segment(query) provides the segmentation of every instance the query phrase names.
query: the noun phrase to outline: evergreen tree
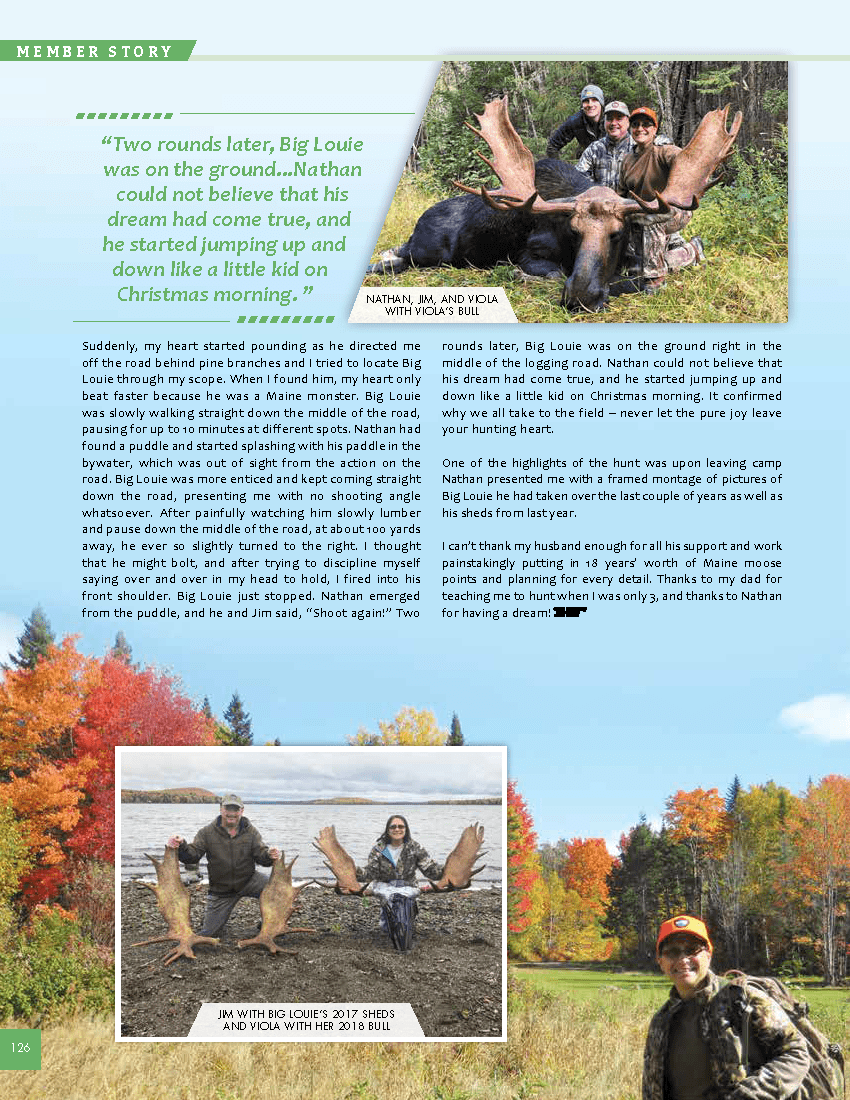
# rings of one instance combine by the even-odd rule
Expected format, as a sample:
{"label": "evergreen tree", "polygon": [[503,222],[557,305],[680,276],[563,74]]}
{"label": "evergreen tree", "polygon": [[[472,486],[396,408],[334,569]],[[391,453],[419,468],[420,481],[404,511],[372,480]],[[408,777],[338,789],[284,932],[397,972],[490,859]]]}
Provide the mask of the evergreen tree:
{"label": "evergreen tree", "polygon": [[18,654],[9,654],[12,668],[32,670],[40,658],[45,657],[50,647],[55,644],[55,639],[49,622],[40,605],[33,610],[29,619],[25,623],[23,632],[18,638]]}
{"label": "evergreen tree", "polygon": [[129,665],[132,664],[132,649],[127,641],[123,631],[118,631],[115,638],[115,642],[112,648],[108,651],[108,656],[116,660],[120,660]]}
{"label": "evergreen tree", "polygon": [[205,695],[201,710],[204,717],[211,721],[215,721],[215,718],[213,714],[208,696]]}
{"label": "evergreen tree", "polygon": [[730,816],[736,814],[738,807],[738,799],[741,792],[741,785],[737,773],[726,792],[725,801],[725,810]]}
{"label": "evergreen tree", "polygon": [[445,744],[455,746],[464,745],[464,739],[461,730],[461,726],[456,713],[453,713],[449,736]]}
{"label": "evergreen tree", "polygon": [[238,692],[234,692],[229,704],[225,711],[223,716],[230,733],[229,744],[236,746],[247,746],[253,744],[250,715],[246,712]]}

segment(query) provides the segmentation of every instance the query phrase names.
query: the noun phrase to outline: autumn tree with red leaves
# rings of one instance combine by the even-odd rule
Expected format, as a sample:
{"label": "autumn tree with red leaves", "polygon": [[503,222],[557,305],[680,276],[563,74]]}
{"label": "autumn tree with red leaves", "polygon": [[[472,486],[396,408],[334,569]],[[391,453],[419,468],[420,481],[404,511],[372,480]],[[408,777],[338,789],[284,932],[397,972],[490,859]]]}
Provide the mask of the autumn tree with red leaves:
{"label": "autumn tree with red leaves", "polygon": [[100,679],[84,698],[81,724],[77,735],[78,757],[90,770],[85,786],[86,802],[82,808],[80,824],[68,841],[69,850],[112,862],[114,848],[114,747],[120,745],[210,745],[215,743],[215,725],[183,693],[179,680],[151,667],[139,668],[110,653],[100,661]]}
{"label": "autumn tree with red leaves", "polygon": [[28,905],[58,897],[72,876],[71,862],[76,859],[114,860],[114,746],[119,745],[160,744],[213,744],[213,727],[182,692],[176,679],[151,668],[140,668],[110,655],[98,660],[77,652],[74,638],[65,638],[59,646],[52,646],[31,668],[5,669],[0,684],[0,771],[4,776],[3,800],[12,808],[29,855],[30,872],[17,885]]}
{"label": "autumn tree with red leaves", "polygon": [[515,780],[510,780],[507,785],[507,854],[508,872],[507,895],[508,923],[508,951],[511,956],[523,957],[528,953],[529,943],[540,915],[542,882],[539,857],[536,850],[537,838],[530,813],[523,797],[517,790]]}

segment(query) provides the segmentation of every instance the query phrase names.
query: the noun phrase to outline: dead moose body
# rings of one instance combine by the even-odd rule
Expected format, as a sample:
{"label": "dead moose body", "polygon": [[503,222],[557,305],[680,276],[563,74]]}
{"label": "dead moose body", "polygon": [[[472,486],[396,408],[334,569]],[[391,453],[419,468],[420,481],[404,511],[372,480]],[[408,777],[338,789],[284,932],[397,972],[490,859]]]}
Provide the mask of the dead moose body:
{"label": "dead moose body", "polygon": [[[695,210],[702,194],[714,181],[710,175],[729,153],[741,121],[738,115],[730,131],[725,130],[728,108],[706,114],[689,146],[677,156],[666,190],[649,202],[635,196],[624,198],[608,187],[596,185],[570,165],[548,158],[536,163],[514,129],[508,115],[507,97],[490,101],[479,119],[480,131],[470,126],[489,144],[494,159],[483,158],[503,184],[499,189],[476,192],[458,183],[467,194],[440,201],[421,216],[406,244],[382,254],[380,260],[368,267],[367,274],[399,274],[409,267],[468,266],[487,268],[501,262],[513,262],[529,275],[566,278],[560,304],[598,311],[607,305],[611,284],[622,264],[629,223],[637,216],[669,214],[672,206]],[[635,289],[634,284],[623,280],[624,289]]]}
{"label": "dead moose body", "polygon": [[[370,274],[398,274],[411,267],[461,267],[490,268],[501,262],[513,263],[528,275],[552,278],[567,277],[561,305],[573,301],[569,279],[582,252],[582,235],[573,228],[569,214],[536,215],[523,209],[496,209],[479,195],[466,194],[443,200],[422,213],[408,242],[384,255],[367,269]],[[626,238],[625,221],[621,218],[604,239],[594,236],[594,249],[580,265],[585,274],[580,303],[595,310],[605,305],[608,286],[620,266]],[[594,193],[586,202],[616,207],[621,200],[612,189],[596,187],[586,176],[562,161],[546,159],[535,164],[535,188],[541,197],[556,199],[577,198],[590,191]]]}

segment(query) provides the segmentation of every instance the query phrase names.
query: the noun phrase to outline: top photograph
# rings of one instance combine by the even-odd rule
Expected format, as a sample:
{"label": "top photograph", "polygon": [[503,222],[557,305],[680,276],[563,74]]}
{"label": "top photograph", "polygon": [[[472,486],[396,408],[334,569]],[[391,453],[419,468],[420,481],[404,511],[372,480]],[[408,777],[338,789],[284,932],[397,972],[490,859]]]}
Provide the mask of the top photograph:
{"label": "top photograph", "polygon": [[367,287],[503,287],[520,323],[785,323],[788,319],[788,67],[785,61],[582,61],[452,61],[443,64],[421,121],[363,284]]}

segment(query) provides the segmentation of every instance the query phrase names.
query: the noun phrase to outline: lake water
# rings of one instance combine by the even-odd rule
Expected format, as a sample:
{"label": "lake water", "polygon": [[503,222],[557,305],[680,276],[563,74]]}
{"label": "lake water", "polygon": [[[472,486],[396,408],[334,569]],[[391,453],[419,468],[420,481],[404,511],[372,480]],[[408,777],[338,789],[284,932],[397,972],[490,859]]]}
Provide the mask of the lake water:
{"label": "lake water", "polygon": [[[266,845],[284,850],[287,860],[298,855],[293,873],[298,881],[316,877],[323,881],[332,881],[331,873],[324,867],[321,854],[311,844],[323,826],[334,825],[339,840],[358,865],[363,865],[371,848],[391,813],[398,812],[407,818],[413,836],[437,862],[443,862],[458,840],[463,828],[477,821],[484,826],[485,869],[472,880],[480,887],[500,883],[502,878],[502,807],[497,805],[411,805],[407,806],[379,805],[253,805],[246,803],[244,814],[259,830]],[[191,841],[199,829],[217,817],[218,809],[214,804],[173,804],[125,803],[121,806],[121,879],[153,878],[153,868],[144,853],[161,856],[168,836],[179,835]],[[202,861],[201,871],[205,877],[206,862]]]}

